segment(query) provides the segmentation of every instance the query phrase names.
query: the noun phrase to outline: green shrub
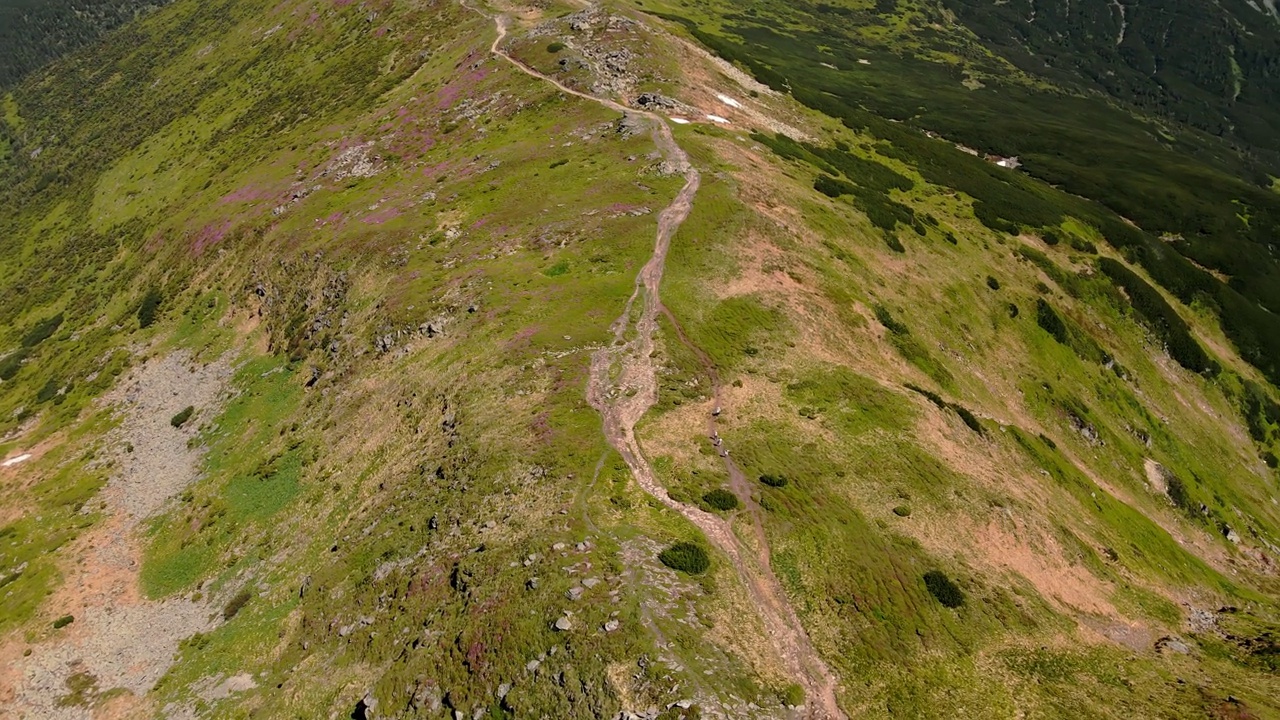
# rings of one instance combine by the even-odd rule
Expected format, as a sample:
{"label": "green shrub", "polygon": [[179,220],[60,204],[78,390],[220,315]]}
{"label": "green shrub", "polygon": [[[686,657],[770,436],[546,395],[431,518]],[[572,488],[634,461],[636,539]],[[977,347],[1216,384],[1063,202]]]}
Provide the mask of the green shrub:
{"label": "green shrub", "polygon": [[728,511],[738,508],[740,504],[738,497],[730,491],[720,488],[716,488],[703,495],[702,499],[706,504],[714,509],[722,511]]}
{"label": "green shrub", "polygon": [[1098,251],[1096,245],[1092,242],[1070,234],[1069,239],[1069,243],[1072,248],[1078,251],[1096,255]]}
{"label": "green shrub", "polygon": [[929,591],[940,603],[949,608],[958,608],[964,604],[965,598],[963,591],[940,570],[932,570],[925,573],[923,577],[926,587]]}
{"label": "green shrub", "polygon": [[1009,303],[1008,308],[1009,317],[1012,319],[1016,319],[1019,315],[1020,311],[1017,305],[1013,303]]}
{"label": "green shrub", "polygon": [[779,488],[787,486],[789,482],[786,476],[769,474],[763,474],[759,477],[759,481],[770,487]]}
{"label": "green shrub", "polygon": [[892,511],[894,514],[900,517],[909,517],[912,511],[910,507],[905,505],[900,505],[893,508]]}
{"label": "green shrub", "polygon": [[74,616],[70,615],[64,615],[53,621],[52,625],[54,629],[60,629],[74,622]]}
{"label": "green shrub", "polygon": [[793,683],[783,688],[780,694],[781,701],[786,705],[792,707],[799,707],[803,705],[805,700],[805,692],[803,687],[797,683]]}
{"label": "green shrub", "polygon": [[1175,506],[1184,511],[1190,511],[1192,503],[1183,481],[1170,473],[1166,477],[1167,495]]}
{"label": "green shrub", "polygon": [[194,406],[188,406],[171,418],[170,423],[174,428],[180,428],[190,419],[194,412]]}
{"label": "green shrub", "polygon": [[1060,240],[1059,236],[1054,231],[1045,231],[1041,236],[1042,241],[1046,244],[1052,246],[1059,244]]}
{"label": "green shrub", "polygon": [[837,198],[843,195],[852,195],[856,193],[856,188],[848,182],[824,174],[815,179],[813,186],[815,190],[831,198]]}
{"label": "green shrub", "polygon": [[1165,344],[1170,356],[1184,368],[1199,373],[1214,369],[1216,364],[1193,337],[1187,324],[1158,291],[1145,282],[1142,278],[1122,264],[1110,258],[1100,258],[1098,267],[1128,294],[1131,306],[1141,321]]}
{"label": "green shrub", "polygon": [[63,322],[64,317],[62,313],[58,314],[44,320],[37,322],[35,326],[22,338],[21,344],[23,348],[32,348],[39,344],[51,336],[60,326]]}
{"label": "green shrub", "polygon": [[909,334],[909,329],[902,323],[893,318],[887,308],[877,303],[872,309],[879,323],[892,333],[896,335],[905,335]]}
{"label": "green shrub", "polygon": [[60,385],[57,380],[51,378],[37,391],[36,400],[39,403],[47,402],[57,396]]}
{"label": "green shrub", "polygon": [[988,275],[986,279],[986,283],[988,287],[992,290],[999,290],[1001,286],[998,280],[992,276]]}
{"label": "green shrub", "polygon": [[957,413],[965,424],[972,430],[981,435],[985,435],[984,430],[978,418],[970,411],[966,408],[952,402],[949,407]]}
{"label": "green shrub", "polygon": [[566,45],[562,42],[556,41],[549,44],[546,48],[547,52],[553,54],[558,53],[565,49]]}
{"label": "green shrub", "polygon": [[247,589],[242,589],[233,596],[224,607],[223,612],[223,616],[224,620],[230,620],[247,604],[252,597],[251,592]]}
{"label": "green shrub", "polygon": [[904,387],[923,396],[938,408],[945,409],[948,403],[936,393],[908,382]]}
{"label": "green shrub", "polygon": [[567,159],[559,159],[549,164],[549,169],[554,169],[565,165],[570,161]]}
{"label": "green shrub", "polygon": [[19,350],[12,353],[0,360],[0,380],[8,381],[17,374],[26,358],[27,354],[25,350]]}
{"label": "green shrub", "polygon": [[677,542],[659,554],[658,559],[665,565],[670,568],[693,575],[703,574],[710,568],[710,559],[705,549],[697,544],[689,542]]}
{"label": "green shrub", "polygon": [[894,232],[886,230],[884,233],[884,239],[887,246],[892,250],[898,253],[905,253],[905,248]]}
{"label": "green shrub", "polygon": [[1037,324],[1061,344],[1069,346],[1069,338],[1066,326],[1055,310],[1042,298],[1037,298]]}
{"label": "green shrub", "polygon": [[137,315],[140,328],[146,328],[152,325],[157,318],[159,306],[162,304],[163,298],[159,291],[153,288],[149,290],[143,299],[137,311]]}

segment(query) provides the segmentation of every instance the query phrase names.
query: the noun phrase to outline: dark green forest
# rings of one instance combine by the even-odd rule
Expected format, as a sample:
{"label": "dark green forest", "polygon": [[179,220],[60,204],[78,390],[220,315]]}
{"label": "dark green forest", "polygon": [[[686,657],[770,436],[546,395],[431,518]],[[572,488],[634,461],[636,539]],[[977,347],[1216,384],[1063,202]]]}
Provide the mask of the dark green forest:
{"label": "dark green forest", "polygon": [[944,0],[945,7],[989,46],[1024,71],[1078,87],[1097,90],[1149,112],[1180,122],[1265,154],[1273,161],[1280,150],[1280,138],[1274,131],[1280,124],[1280,24],[1259,2],[1252,7],[1241,0],[1227,0],[1207,8],[1204,3],[1182,0],[1150,4],[1129,1],[1084,0],[1068,3],[1047,3],[1025,0],[994,3],[987,0]]}
{"label": "dark green forest", "polygon": [[[1158,116],[1066,81],[1051,87],[1052,72],[1033,82],[978,46],[968,33],[945,30],[951,14],[940,6],[909,7],[891,0],[879,0],[875,5],[755,2],[743,4],[714,26],[692,17],[669,15],[724,58],[740,63],[768,85],[879,139],[878,151],[912,165],[931,183],[960,190],[973,199],[976,218],[992,229],[1007,233],[1052,233],[1069,217],[1087,223],[1184,303],[1198,302],[1215,310],[1239,353],[1276,383],[1280,383],[1280,282],[1280,195],[1271,186],[1278,167],[1267,147],[1221,137],[1176,119],[1176,111]],[[989,154],[1021,157],[1022,170],[1012,172],[956,149],[956,142]],[[820,189],[830,195],[855,194],[865,204],[875,183],[853,187],[833,182],[823,179]],[[911,39],[884,40],[866,29],[896,25]],[[1168,52],[1209,53],[1211,49],[1186,46],[1178,38]],[[1155,323],[1182,350],[1180,332]],[[883,213],[886,226],[912,219]],[[1201,366],[1191,349],[1181,355],[1191,366]],[[828,157],[814,163],[832,175]],[[783,155],[797,151],[775,146]]]}
{"label": "dark green forest", "polygon": [[25,75],[49,62],[92,42],[111,30],[147,11],[163,5],[166,0],[0,0],[0,89],[11,87]]}

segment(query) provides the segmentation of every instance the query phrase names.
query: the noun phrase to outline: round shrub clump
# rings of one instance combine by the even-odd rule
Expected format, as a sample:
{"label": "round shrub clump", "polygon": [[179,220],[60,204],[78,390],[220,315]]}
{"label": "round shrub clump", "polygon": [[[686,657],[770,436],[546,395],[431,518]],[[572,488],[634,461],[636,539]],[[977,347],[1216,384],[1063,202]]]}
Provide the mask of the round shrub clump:
{"label": "round shrub clump", "polygon": [[549,44],[546,49],[548,53],[554,54],[559,52],[565,49],[565,44],[561,42],[557,41]]}
{"label": "round shrub clump", "polygon": [[677,542],[659,554],[658,559],[665,565],[670,568],[693,575],[698,575],[706,572],[710,565],[710,559],[705,549],[697,544],[689,542]]}
{"label": "round shrub clump", "polygon": [[190,419],[194,412],[194,406],[188,406],[176,414],[170,419],[170,424],[175,428],[180,428]]}
{"label": "round shrub clump", "polygon": [[709,506],[717,510],[726,511],[735,509],[740,506],[739,500],[736,495],[729,491],[722,488],[717,488],[703,495],[703,501]]}
{"label": "round shrub clump", "polygon": [[910,516],[912,511],[910,507],[905,505],[900,505],[893,508],[892,511],[894,514],[900,517],[906,517]]}
{"label": "round shrub clump", "polygon": [[785,487],[789,481],[784,475],[762,474],[759,478],[760,482],[761,482],[768,486],[778,488]]}
{"label": "round shrub clump", "polygon": [[949,578],[942,571],[932,570],[925,573],[923,577],[926,586],[929,591],[940,603],[949,608],[958,608],[964,604],[965,598],[963,591]]}

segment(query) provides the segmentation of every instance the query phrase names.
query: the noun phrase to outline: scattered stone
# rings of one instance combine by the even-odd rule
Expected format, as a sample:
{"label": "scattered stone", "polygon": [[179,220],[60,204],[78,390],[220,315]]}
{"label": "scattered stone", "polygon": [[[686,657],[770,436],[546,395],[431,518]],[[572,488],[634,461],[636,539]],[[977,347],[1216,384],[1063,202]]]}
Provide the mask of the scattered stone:
{"label": "scattered stone", "polygon": [[657,93],[647,92],[642,94],[635,99],[635,104],[648,109],[653,109],[657,108],[666,109],[674,109],[680,106],[679,102],[669,97]]}
{"label": "scattered stone", "polygon": [[570,620],[567,616],[563,616],[554,621],[553,628],[558,631],[567,631],[572,628],[572,624]]}
{"label": "scattered stone", "polygon": [[582,581],[582,584],[587,588],[593,588],[601,582],[601,579],[592,577],[594,578],[587,578]]}
{"label": "scattered stone", "polygon": [[604,632],[613,632],[617,630],[620,626],[620,622],[616,619],[611,619],[603,625]]}
{"label": "scattered stone", "polygon": [[616,122],[616,133],[623,138],[629,138],[644,132],[645,126],[643,119],[639,116],[631,113],[626,113]]}
{"label": "scattered stone", "polygon": [[1191,649],[1187,644],[1178,638],[1173,636],[1165,636],[1160,638],[1155,642],[1154,647],[1157,652],[1162,652],[1166,651],[1181,654],[1186,654],[1190,653]]}

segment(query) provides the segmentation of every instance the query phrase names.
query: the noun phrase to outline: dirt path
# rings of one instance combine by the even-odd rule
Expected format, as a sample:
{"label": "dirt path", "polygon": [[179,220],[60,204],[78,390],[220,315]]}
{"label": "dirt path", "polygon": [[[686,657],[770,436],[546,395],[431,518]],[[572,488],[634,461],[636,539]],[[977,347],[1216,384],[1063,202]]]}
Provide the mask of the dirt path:
{"label": "dirt path", "polygon": [[[653,128],[652,136],[660,152],[685,177],[685,184],[659,216],[653,254],[637,276],[635,288],[621,316],[612,324],[613,343],[593,354],[588,389],[588,402],[601,413],[608,442],[621,454],[640,486],[648,493],[695,524],[729,558],[751,594],[776,651],[786,669],[806,690],[809,717],[845,719],[835,699],[836,680],[814,649],[770,567],[761,516],[750,495],[750,487],[740,470],[725,457],[735,491],[747,502],[760,549],[754,554],[743,545],[726,520],[671,499],[640,449],[633,428],[657,400],[656,367],[651,357],[658,312],[670,313],[661,305],[659,291],[671,238],[689,214],[701,178],[662,117],[572,89],[520,63],[500,48],[508,30],[505,16],[494,17],[497,35],[489,50],[525,74],[552,85],[560,91],[602,105],[615,111],[646,118]],[[718,398],[719,386],[711,360],[679,332],[680,340],[697,354],[711,375]],[[642,303],[638,317],[633,318],[637,299]],[[714,419],[709,430],[715,432]]]}

